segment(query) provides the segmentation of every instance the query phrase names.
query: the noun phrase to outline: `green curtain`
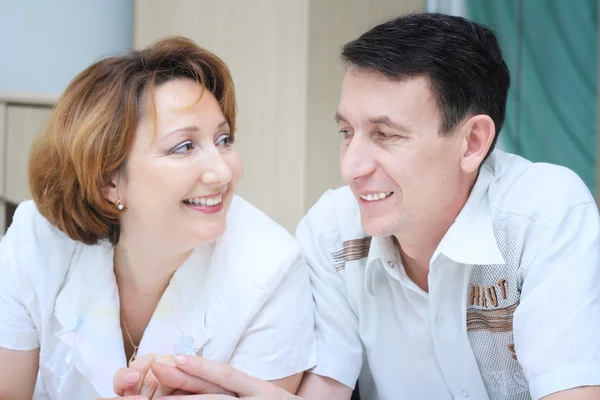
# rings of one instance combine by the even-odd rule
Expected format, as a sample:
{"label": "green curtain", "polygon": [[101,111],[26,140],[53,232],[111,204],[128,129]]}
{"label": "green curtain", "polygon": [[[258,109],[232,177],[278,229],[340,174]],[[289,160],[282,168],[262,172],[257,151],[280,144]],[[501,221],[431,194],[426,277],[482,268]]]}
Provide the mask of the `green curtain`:
{"label": "green curtain", "polygon": [[500,146],[507,150],[521,155],[533,161],[541,161],[563,165],[572,169],[583,179],[593,193],[595,193],[597,120],[598,0],[466,0],[467,17],[492,27],[499,37],[512,80],[507,107],[506,121],[499,138]]}

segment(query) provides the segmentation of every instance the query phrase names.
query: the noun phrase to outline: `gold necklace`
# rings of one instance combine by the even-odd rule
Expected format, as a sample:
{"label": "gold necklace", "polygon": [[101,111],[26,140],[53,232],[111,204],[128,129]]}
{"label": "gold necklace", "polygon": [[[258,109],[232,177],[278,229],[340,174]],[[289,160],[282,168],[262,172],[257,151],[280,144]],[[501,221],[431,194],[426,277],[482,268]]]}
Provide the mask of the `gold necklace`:
{"label": "gold necklace", "polygon": [[120,311],[123,324],[125,331],[130,342],[133,348],[133,352],[129,360],[128,361],[127,366],[129,367],[131,363],[135,360],[137,352],[139,346],[136,346],[133,341],[129,332],[122,309]]}

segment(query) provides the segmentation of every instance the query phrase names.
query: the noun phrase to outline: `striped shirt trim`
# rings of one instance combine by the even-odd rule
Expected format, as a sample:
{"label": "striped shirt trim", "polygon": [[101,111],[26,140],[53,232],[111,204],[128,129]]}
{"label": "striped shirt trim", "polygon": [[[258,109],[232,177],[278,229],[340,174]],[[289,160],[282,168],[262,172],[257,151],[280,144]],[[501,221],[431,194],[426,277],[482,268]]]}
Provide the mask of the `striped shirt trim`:
{"label": "striped shirt trim", "polygon": [[520,303],[518,302],[510,306],[502,308],[489,310],[471,309],[467,310],[467,331],[479,331],[484,330],[492,332],[508,332],[512,331],[513,325],[513,316],[514,312]]}
{"label": "striped shirt trim", "polygon": [[358,260],[367,257],[368,255],[371,242],[371,237],[367,237],[360,239],[350,240],[343,242],[343,248],[331,254],[336,271],[344,270],[346,262]]}

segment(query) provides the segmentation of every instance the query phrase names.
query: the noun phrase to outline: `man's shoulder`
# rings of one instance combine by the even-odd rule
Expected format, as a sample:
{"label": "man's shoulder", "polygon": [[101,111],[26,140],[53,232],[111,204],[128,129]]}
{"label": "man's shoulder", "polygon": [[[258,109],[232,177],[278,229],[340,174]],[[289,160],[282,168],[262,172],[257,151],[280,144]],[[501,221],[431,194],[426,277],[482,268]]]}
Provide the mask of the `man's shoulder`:
{"label": "man's shoulder", "polygon": [[235,195],[227,216],[227,227],[223,236],[221,237],[220,242],[225,242],[234,247],[238,250],[248,254],[255,254],[273,258],[278,254],[286,258],[290,254],[299,254],[299,247],[295,239],[287,230],[272,219],[261,210],[241,197]]}
{"label": "man's shoulder", "polygon": [[305,253],[310,257],[315,251],[325,257],[336,270],[342,266],[350,257],[354,260],[366,256],[371,238],[362,230],[358,205],[350,189],[347,186],[325,192],[301,221],[296,231],[296,235]]}
{"label": "man's shoulder", "polygon": [[348,186],[344,186],[339,188],[327,190],[311,208],[300,224],[308,223],[317,231],[335,231],[345,240],[349,238],[356,238],[364,236],[361,226],[360,219],[360,212],[357,201]]}
{"label": "man's shoulder", "polygon": [[580,204],[593,203],[594,199],[586,185],[577,174],[568,168],[550,163],[532,162],[518,156],[501,152],[495,152],[490,162],[483,166],[488,168],[494,176],[488,190],[491,208],[501,214],[509,214],[520,215],[536,220],[548,218],[559,215]]}
{"label": "man's shoulder", "polygon": [[346,185],[338,188],[327,190],[311,208],[309,213],[316,213],[327,209],[328,213],[333,208],[341,213],[354,213],[358,211],[358,204],[348,185]]}

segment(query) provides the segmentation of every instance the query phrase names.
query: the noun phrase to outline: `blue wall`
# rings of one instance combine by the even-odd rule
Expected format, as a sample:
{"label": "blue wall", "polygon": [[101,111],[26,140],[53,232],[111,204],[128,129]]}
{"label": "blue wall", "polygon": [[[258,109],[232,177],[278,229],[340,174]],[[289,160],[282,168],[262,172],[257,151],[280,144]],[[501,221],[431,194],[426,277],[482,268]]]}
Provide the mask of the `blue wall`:
{"label": "blue wall", "polygon": [[499,137],[506,149],[533,161],[540,161],[563,165],[575,171],[587,184],[591,192],[595,194],[596,174],[598,39],[598,0],[495,0],[491,1],[467,0],[467,12],[470,17],[491,26],[498,34],[506,61],[511,73],[511,87],[508,100],[506,121]]}
{"label": "blue wall", "polygon": [[96,60],[104,56],[130,49],[132,45],[133,23],[133,5],[131,0],[0,0],[0,90],[56,94],[60,94],[75,75]]}

